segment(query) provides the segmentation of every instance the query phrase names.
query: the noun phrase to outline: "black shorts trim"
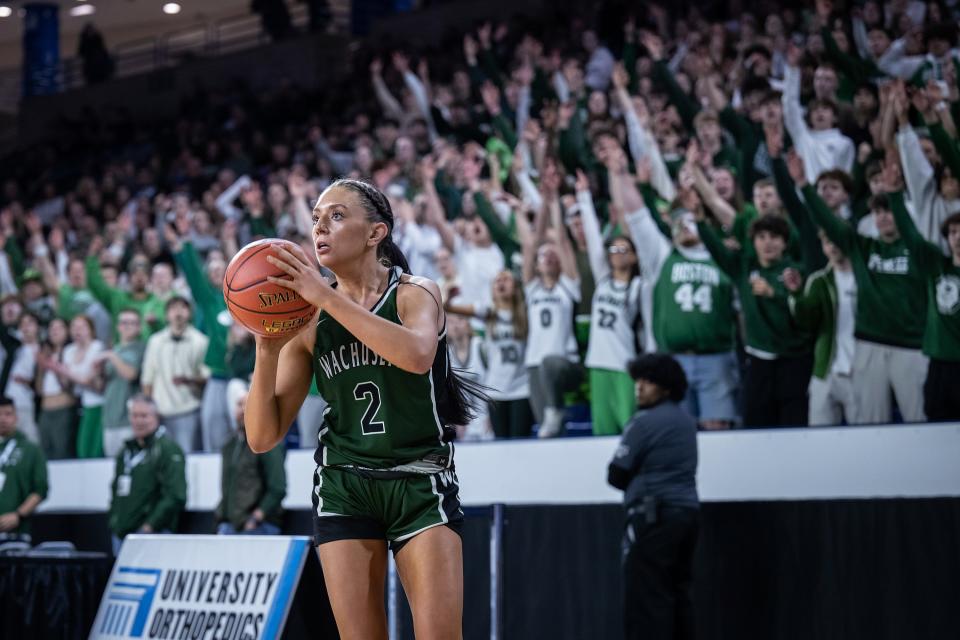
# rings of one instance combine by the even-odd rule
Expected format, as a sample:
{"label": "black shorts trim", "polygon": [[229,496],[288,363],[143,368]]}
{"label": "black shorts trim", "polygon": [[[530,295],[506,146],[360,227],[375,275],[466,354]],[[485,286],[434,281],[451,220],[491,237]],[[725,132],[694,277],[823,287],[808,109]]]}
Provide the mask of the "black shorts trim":
{"label": "black shorts trim", "polygon": [[[388,547],[395,555],[411,540],[421,533],[432,528],[427,528],[413,536],[400,541],[388,541],[386,535],[386,527],[376,519],[358,516],[351,516],[329,515],[330,516],[314,517],[313,522],[314,526],[313,543],[315,547],[330,542],[341,540],[366,539],[387,541]],[[462,518],[435,526],[445,526],[452,530],[462,539]]]}

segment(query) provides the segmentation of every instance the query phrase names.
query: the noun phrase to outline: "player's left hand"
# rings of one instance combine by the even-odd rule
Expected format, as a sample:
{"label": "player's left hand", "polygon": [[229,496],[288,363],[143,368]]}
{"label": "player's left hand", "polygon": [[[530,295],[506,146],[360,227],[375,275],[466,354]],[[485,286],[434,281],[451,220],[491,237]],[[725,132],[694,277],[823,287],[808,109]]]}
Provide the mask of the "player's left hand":
{"label": "player's left hand", "polygon": [[289,277],[282,277],[268,276],[267,281],[292,290],[299,294],[301,298],[317,307],[322,307],[333,289],[317,268],[308,259],[300,247],[292,251],[280,246],[273,246],[273,255],[267,257],[268,261],[276,266]]}

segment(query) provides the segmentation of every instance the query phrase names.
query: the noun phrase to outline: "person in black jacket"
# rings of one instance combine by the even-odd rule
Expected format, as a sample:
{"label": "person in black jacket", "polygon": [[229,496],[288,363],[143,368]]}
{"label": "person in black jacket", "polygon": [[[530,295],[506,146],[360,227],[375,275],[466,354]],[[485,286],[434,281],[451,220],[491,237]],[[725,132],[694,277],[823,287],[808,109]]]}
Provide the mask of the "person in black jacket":
{"label": "person in black jacket", "polygon": [[693,555],[699,528],[699,505],[695,477],[697,465],[697,422],[679,407],[688,386],[683,369],[672,357],[664,354],[644,354],[628,363],[628,371],[635,381],[638,411],[627,425],[620,444],[608,468],[608,483],[624,492],[626,522],[623,544],[624,596],[624,630],[626,639],[643,638],[649,640],[694,638],[694,617],[691,591]]}

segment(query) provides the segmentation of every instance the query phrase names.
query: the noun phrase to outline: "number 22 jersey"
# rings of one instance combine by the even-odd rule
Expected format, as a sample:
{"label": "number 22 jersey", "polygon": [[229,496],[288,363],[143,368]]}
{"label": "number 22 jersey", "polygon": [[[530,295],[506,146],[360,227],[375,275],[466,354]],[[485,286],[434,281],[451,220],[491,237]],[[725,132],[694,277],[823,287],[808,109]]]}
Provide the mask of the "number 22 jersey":
{"label": "number 22 jersey", "polygon": [[642,283],[640,276],[635,276],[627,283],[621,283],[608,276],[597,284],[592,301],[589,342],[585,362],[586,367],[626,372],[628,361],[637,355],[635,333],[636,325],[640,311],[640,294]]}

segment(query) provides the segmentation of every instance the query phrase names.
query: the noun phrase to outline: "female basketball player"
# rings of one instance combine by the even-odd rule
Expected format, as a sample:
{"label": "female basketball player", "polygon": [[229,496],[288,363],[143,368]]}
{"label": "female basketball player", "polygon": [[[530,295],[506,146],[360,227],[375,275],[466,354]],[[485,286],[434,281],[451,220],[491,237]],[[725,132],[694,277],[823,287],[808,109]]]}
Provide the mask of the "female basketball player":
{"label": "female basketball player", "polygon": [[618,435],[633,415],[636,407],[634,382],[627,372],[627,363],[637,356],[636,328],[640,318],[640,304],[641,282],[636,251],[630,238],[621,236],[604,243],[586,176],[578,170],[576,186],[578,203],[586,240],[588,257],[596,285],[592,300],[590,334],[585,363],[589,371],[593,430],[594,435]]}
{"label": "female basketball player", "polygon": [[248,440],[253,451],[267,451],[282,439],[307,394],[312,375],[322,396],[329,402],[315,458],[318,464],[314,480],[314,537],[341,639],[387,639],[383,589],[389,548],[394,552],[400,577],[410,604],[417,638],[460,638],[463,594],[460,525],[462,521],[449,424],[466,424],[471,416],[463,384],[449,369],[440,291],[435,282],[405,274],[406,260],[391,239],[394,220],[387,198],[373,186],[356,180],[338,180],[322,193],[313,212],[313,237],[319,263],[337,275],[337,285],[328,284],[304,253],[298,255],[278,248],[269,260],[288,275],[270,281],[290,289],[320,309],[314,329],[288,337],[257,340],[257,357],[246,410]]}

